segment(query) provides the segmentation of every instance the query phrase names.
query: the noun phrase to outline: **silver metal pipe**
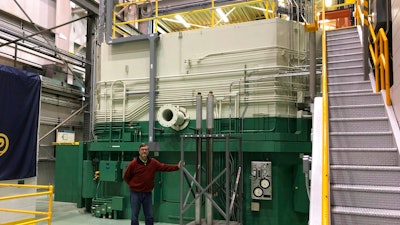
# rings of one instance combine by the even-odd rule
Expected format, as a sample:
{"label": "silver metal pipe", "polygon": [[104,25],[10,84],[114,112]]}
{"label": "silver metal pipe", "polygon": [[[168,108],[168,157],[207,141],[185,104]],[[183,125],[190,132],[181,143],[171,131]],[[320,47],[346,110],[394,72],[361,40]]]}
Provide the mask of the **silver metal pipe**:
{"label": "silver metal pipe", "polygon": [[[202,166],[202,141],[199,137],[196,140],[196,155],[197,153],[196,162],[196,170],[197,168],[196,175],[196,180],[199,184],[203,183],[201,182],[202,172],[201,168]],[[202,94],[199,92],[196,97],[196,134],[201,134],[202,132]],[[197,189],[196,197],[197,197],[195,204],[195,224],[197,225],[201,224],[201,201],[202,199],[199,193],[201,190]]]}
{"label": "silver metal pipe", "polygon": [[214,100],[214,96],[212,91],[210,91],[207,98],[207,112],[206,125],[206,129],[212,131],[213,129],[214,111],[213,106]]}
{"label": "silver metal pipe", "polygon": [[201,132],[202,126],[202,96],[201,92],[199,92],[196,97],[196,130],[197,130]]}
{"label": "silver metal pipe", "polygon": [[[206,185],[208,185],[212,183],[213,177],[213,141],[212,137],[207,139],[206,150],[207,159],[206,180]],[[207,109],[206,128],[206,132],[207,134],[211,134],[213,133],[214,107],[214,96],[212,91],[210,91],[207,98]],[[211,202],[213,190],[212,189],[212,184],[207,191],[206,195],[207,193],[208,198],[206,198],[206,219],[207,225],[212,225],[213,223],[213,210]]]}
{"label": "silver metal pipe", "polygon": [[149,77],[150,75],[149,82],[149,143],[155,142],[155,136],[154,132],[155,122],[155,108],[156,96],[155,98],[156,92],[156,75],[157,67],[156,58],[157,60],[156,51],[156,46],[158,39],[159,41],[159,36],[155,34],[151,34],[153,35],[149,35],[150,49],[150,72]]}
{"label": "silver metal pipe", "polygon": [[309,39],[310,59],[310,68],[309,87],[310,99],[312,103],[314,102],[314,98],[316,94],[316,36],[315,32],[309,32]]}

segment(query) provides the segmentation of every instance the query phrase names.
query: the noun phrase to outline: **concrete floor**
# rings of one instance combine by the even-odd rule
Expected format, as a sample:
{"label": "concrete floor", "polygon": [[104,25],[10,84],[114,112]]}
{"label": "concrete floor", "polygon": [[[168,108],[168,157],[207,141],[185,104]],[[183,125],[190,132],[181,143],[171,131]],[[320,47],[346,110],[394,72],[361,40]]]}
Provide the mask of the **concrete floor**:
{"label": "concrete floor", "polygon": [[[75,206],[77,205],[73,203],[59,202],[53,201],[53,212],[52,225],[112,225],[130,225],[130,219],[121,219],[117,220],[97,218],[88,213],[85,212],[84,209],[80,209]],[[43,211],[47,211],[47,207],[48,201],[45,199],[37,199],[37,210]],[[155,225],[173,225],[175,224],[163,223],[155,223]],[[47,222],[42,222],[38,225],[43,225],[47,224]],[[140,225],[144,225],[144,222],[140,222]]]}

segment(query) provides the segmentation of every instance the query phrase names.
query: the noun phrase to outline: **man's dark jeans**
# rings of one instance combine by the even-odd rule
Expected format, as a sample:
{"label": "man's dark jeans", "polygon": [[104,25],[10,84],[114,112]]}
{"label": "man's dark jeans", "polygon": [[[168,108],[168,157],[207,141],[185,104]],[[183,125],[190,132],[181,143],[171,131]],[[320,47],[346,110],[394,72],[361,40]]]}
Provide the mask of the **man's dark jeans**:
{"label": "man's dark jeans", "polygon": [[132,214],[131,219],[131,225],[139,225],[139,219],[138,221],[139,212],[142,205],[145,218],[145,225],[153,225],[154,223],[153,219],[152,202],[152,192],[136,192],[131,190],[131,194],[130,197]]}

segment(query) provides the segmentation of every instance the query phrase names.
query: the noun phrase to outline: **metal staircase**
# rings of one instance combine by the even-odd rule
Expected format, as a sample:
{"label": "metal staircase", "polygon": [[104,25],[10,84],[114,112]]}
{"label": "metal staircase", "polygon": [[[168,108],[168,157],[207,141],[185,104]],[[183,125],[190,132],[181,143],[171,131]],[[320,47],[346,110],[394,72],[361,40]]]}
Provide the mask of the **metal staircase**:
{"label": "metal staircase", "polygon": [[400,224],[400,176],[399,155],[385,107],[382,95],[374,92],[370,81],[364,80],[363,55],[357,27],[337,30],[327,32],[327,46],[329,109],[329,139],[330,163],[331,225],[337,225],[360,224],[365,225]]}

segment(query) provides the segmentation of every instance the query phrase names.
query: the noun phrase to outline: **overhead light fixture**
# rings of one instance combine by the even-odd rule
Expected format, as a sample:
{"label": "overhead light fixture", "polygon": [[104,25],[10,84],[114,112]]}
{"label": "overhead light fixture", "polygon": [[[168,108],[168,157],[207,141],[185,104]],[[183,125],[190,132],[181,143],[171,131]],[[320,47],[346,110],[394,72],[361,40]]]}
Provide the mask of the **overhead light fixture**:
{"label": "overhead light fixture", "polygon": [[230,22],[229,21],[229,19],[228,19],[226,14],[223,12],[221,8],[216,8],[216,11],[222,20],[226,23]]}
{"label": "overhead light fixture", "polygon": [[286,7],[285,1],[283,0],[278,0],[278,7]]}
{"label": "overhead light fixture", "polygon": [[179,23],[183,24],[186,28],[190,28],[191,25],[185,21],[183,17],[181,15],[177,14],[176,16],[175,14],[175,17]]}
{"label": "overhead light fixture", "polygon": [[[252,6],[246,6],[246,7],[254,9],[265,12],[267,11],[265,8],[258,7]],[[268,12],[271,13],[275,12],[274,11],[269,9]]]}
{"label": "overhead light fixture", "polygon": [[327,8],[328,7],[332,6],[332,0],[325,0],[325,4]]}

